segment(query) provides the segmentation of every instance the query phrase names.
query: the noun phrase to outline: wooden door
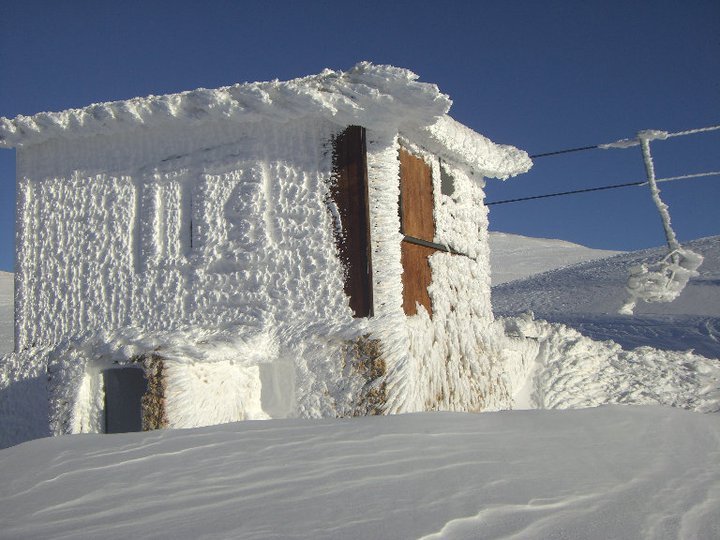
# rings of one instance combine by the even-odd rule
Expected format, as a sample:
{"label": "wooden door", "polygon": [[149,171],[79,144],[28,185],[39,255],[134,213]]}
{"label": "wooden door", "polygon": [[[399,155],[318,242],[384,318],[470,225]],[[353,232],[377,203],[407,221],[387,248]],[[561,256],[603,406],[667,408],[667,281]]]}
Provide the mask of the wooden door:
{"label": "wooden door", "polygon": [[433,242],[435,233],[433,187],[431,167],[422,159],[401,148],[399,156],[400,164],[400,207],[401,231],[405,236],[401,246],[401,257],[403,269],[402,279],[403,287],[403,307],[406,315],[413,315],[417,313],[416,303],[423,305],[432,317],[432,304],[428,291],[428,287],[432,280],[429,258],[437,249],[428,245]]}
{"label": "wooden door", "polygon": [[345,267],[345,276],[344,289],[355,317],[367,317],[373,314],[372,273],[370,235],[365,129],[359,126],[350,126],[333,140],[333,158],[334,181],[331,187],[331,196],[340,214],[341,231],[336,231],[335,239],[340,258]]}

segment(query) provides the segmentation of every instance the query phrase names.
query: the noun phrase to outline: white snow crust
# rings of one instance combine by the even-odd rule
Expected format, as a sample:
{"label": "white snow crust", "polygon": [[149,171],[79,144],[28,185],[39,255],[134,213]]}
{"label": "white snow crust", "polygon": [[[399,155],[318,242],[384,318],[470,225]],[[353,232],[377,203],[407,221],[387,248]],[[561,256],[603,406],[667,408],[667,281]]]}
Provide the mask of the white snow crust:
{"label": "white snow crust", "polygon": [[[517,368],[513,408],[552,409],[579,408],[618,403],[625,404],[666,405],[704,412],[720,412],[720,366],[717,360],[703,357],[690,351],[665,351],[650,347],[625,350],[612,341],[596,341],[565,325],[534,319],[529,313],[522,317],[502,319],[508,334],[514,336],[525,358],[534,360]],[[534,348],[536,353],[528,354],[528,346]],[[512,337],[508,347],[514,350]]]}
{"label": "white snow crust", "polygon": [[326,69],[320,74],[287,81],[276,81],[238,84],[213,90],[199,89],[175,94],[96,104],[80,109],[39,113],[32,116],[19,116],[14,119],[0,118],[0,147],[21,147],[58,139],[66,140],[101,135],[136,133],[147,128],[185,129],[190,125],[229,121],[233,123],[282,122],[310,118],[327,119],[340,126],[359,125],[379,131],[401,132],[442,157],[472,165],[482,175],[504,179],[529,170],[532,164],[526,153],[508,145],[497,145],[446,116],[452,101],[433,84],[419,82],[417,75],[406,69],[362,62],[345,72]]}
{"label": "white snow crust", "polygon": [[567,538],[592,540],[677,538],[685,540],[718,538],[720,531],[720,417],[667,408],[610,406],[572,411],[518,411],[480,414],[432,413],[338,420],[279,420],[236,423],[197,429],[114,435],[74,435],[35,441],[0,451],[0,519],[4,538],[82,538],[265,539],[269,538],[366,539],[370,538],[523,539]]}
{"label": "white snow crust", "polygon": [[[563,313],[604,315],[615,314],[625,299],[625,281],[630,267],[661,258],[667,253],[667,246],[624,253],[601,259],[587,261],[530,276],[524,280],[500,284],[492,288],[493,306],[496,313],[514,314],[529,310],[539,315],[547,316]],[[717,283],[720,278],[720,235],[685,242],[686,247],[704,256],[704,265],[698,269],[699,274],[691,279],[681,295],[674,302],[661,304],[655,303],[639,304],[634,312],[638,315],[651,315],[662,316],[679,315],[720,316],[720,288]],[[629,323],[633,319],[625,318]]]}
{"label": "white snow crust", "polygon": [[671,303],[642,303],[637,306],[634,316],[630,317],[615,314],[626,298],[625,283],[630,268],[662,258],[668,248],[655,248],[582,263],[529,277],[525,280],[502,284],[493,288],[493,307],[496,314],[517,315],[529,310],[538,318],[564,323],[577,329],[588,336],[601,341],[612,339],[627,349],[644,346],[681,351],[691,349],[707,357],[720,358],[720,289],[717,285],[720,278],[720,237],[710,237],[689,242],[687,246],[704,257],[705,261],[697,276],[691,278],[682,293]]}

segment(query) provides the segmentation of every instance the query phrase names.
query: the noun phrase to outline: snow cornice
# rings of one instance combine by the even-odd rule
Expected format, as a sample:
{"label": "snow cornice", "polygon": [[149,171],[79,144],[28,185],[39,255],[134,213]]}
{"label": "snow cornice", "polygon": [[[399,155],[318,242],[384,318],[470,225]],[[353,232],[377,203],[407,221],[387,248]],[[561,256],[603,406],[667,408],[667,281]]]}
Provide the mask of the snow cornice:
{"label": "snow cornice", "polygon": [[462,162],[486,176],[505,178],[527,171],[532,165],[526,153],[510,146],[496,145],[487,139],[446,116],[452,102],[436,85],[417,81],[419,76],[406,69],[362,62],[345,72],[327,69],[319,74],[286,81],[275,81],[237,84],[212,90],[202,88],[180,93],[93,104],[83,108],[54,112],[44,112],[29,116],[20,115],[13,119],[0,118],[0,148],[27,147],[58,138],[70,139],[145,129],[180,126],[218,121],[255,122],[266,121],[285,122],[301,118],[322,117],[341,125],[361,125],[372,130],[391,130],[413,139],[452,160]]}

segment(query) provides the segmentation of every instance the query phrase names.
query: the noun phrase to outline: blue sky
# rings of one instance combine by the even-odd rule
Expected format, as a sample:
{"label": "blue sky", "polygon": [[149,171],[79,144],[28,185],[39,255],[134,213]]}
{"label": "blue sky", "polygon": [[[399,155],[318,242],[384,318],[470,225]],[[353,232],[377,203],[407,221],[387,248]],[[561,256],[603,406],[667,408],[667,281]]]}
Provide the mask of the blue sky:
{"label": "blue sky", "polygon": [[[649,128],[674,131],[720,123],[720,4],[717,0],[680,2],[596,1],[579,2],[503,1],[432,2],[426,1],[273,1],[133,2],[4,0],[0,5],[0,117],[61,110],[93,103],[257,80],[287,79],[319,72],[324,68],[347,69],[362,59],[410,68],[424,81],[435,83],[455,101],[451,113],[456,119],[496,141],[516,145],[532,154],[617,140]],[[630,250],[663,244],[661,224],[645,187],[492,207],[491,229],[527,235],[560,238],[596,247]],[[488,201],[639,180],[645,178],[639,149],[594,151],[537,160],[533,172],[507,182],[490,181],[487,190]],[[663,184],[662,189],[680,241],[720,233],[720,177]],[[720,169],[720,132],[653,143],[658,177]],[[0,270],[12,271],[14,227],[14,150],[0,150]]]}

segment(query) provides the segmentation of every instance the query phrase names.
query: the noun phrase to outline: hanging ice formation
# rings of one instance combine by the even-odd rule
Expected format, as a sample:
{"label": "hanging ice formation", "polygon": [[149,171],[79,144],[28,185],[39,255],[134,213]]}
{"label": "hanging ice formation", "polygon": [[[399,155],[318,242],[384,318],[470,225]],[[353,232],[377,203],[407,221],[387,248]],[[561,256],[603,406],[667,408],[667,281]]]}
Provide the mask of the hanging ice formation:
{"label": "hanging ice formation", "polygon": [[655,177],[654,166],[650,150],[650,140],[665,139],[669,136],[665,131],[647,130],[637,133],[642,150],[651,196],[660,214],[668,246],[668,254],[662,259],[654,263],[645,263],[631,267],[626,287],[628,298],[623,306],[619,309],[619,313],[631,315],[638,301],[653,302],[671,302],[678,297],[691,277],[698,275],[697,269],[703,262],[702,255],[681,247],[672,228],[667,204],[661,200]]}

